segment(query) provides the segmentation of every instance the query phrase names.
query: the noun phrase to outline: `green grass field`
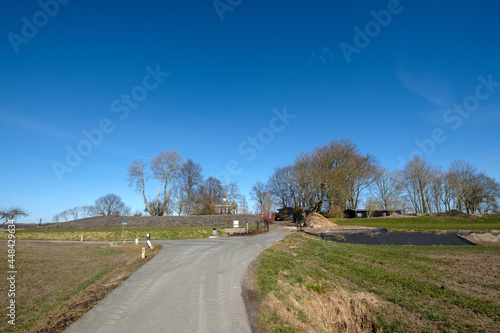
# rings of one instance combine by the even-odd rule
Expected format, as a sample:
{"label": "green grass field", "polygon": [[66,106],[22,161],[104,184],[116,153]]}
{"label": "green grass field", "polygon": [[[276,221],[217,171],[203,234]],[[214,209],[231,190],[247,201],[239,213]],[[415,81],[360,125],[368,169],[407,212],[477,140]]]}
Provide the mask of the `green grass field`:
{"label": "green grass field", "polygon": [[[122,228],[87,228],[85,229],[58,229],[40,230],[36,229],[16,230],[16,240],[53,240],[76,241],[80,241],[82,233],[84,241],[121,241]],[[137,238],[140,240],[145,240],[148,233],[151,235],[151,240],[178,239],[198,239],[212,237],[213,227],[162,227],[140,228],[125,227],[123,235],[123,240],[128,241],[133,241]],[[7,240],[8,232],[0,232],[0,240]],[[217,227],[218,235],[223,237],[225,232],[221,231],[226,227]],[[254,226],[249,227],[255,230]]]}
{"label": "green grass field", "polygon": [[425,216],[414,217],[392,218],[364,218],[342,219],[330,219],[335,223],[339,225],[351,225],[372,227],[388,229],[394,231],[407,231],[411,230],[420,231],[428,231],[447,230],[452,231],[466,230],[483,231],[500,230],[500,215],[487,215],[475,220],[471,220],[455,217],[447,217]]}
{"label": "green grass field", "polygon": [[341,331],[431,332],[500,332],[500,324],[500,246],[489,247],[471,246],[460,247],[376,246],[328,242],[309,236],[291,234],[264,252],[257,267],[257,283],[261,301],[261,325],[269,332],[301,332],[309,329],[316,332]]}

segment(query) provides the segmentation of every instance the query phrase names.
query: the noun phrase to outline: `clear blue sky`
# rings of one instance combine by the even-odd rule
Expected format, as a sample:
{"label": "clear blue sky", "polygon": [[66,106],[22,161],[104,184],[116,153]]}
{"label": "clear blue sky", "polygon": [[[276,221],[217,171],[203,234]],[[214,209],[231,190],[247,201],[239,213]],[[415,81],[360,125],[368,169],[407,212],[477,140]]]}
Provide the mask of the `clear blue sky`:
{"label": "clear blue sky", "polygon": [[[417,149],[432,163],[447,168],[455,157],[471,162],[491,176],[500,181],[500,19],[500,3],[493,1],[425,1],[419,0],[354,2],[345,0],[339,1],[228,1],[66,1],[6,1],[0,13],[1,54],[0,121],[1,153],[0,174],[0,206],[20,205],[30,211],[30,217],[19,222],[49,222],[54,214],[71,207],[92,204],[96,198],[108,193],[117,193],[133,210],[143,208],[142,199],[125,181],[127,165],[137,158],[148,160],[162,150],[174,150],[202,165],[205,177],[215,175],[238,183],[245,195],[257,180],[266,180],[275,167],[291,164],[297,154],[336,139],[352,139],[362,152],[375,154],[383,166],[393,171]],[[69,149],[81,154],[67,159]],[[92,135],[93,144],[84,136],[84,130]]]}

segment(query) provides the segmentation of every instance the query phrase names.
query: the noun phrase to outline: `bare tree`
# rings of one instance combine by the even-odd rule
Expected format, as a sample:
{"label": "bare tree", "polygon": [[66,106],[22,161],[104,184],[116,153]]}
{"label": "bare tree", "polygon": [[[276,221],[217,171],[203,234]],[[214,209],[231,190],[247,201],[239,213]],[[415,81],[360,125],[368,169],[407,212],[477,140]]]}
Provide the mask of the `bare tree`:
{"label": "bare tree", "polygon": [[78,206],[68,210],[69,213],[73,219],[74,220],[78,219],[80,214],[80,206],[79,208]]}
{"label": "bare tree", "polygon": [[259,180],[252,187],[250,192],[250,196],[252,200],[256,203],[256,207],[257,207],[260,213],[262,213],[264,205],[267,190],[265,184]]}
{"label": "bare tree", "polygon": [[481,206],[486,207],[494,206],[494,204],[500,196],[500,185],[493,178],[486,176],[483,172],[479,172],[476,167],[475,167],[469,163],[458,160],[452,162],[449,171],[450,182],[452,183],[457,210],[463,210],[469,214],[477,212],[481,209]]}
{"label": "bare tree", "polygon": [[328,211],[333,216],[347,208],[357,208],[363,193],[374,180],[376,160],[374,156],[368,154],[364,155],[360,153],[358,147],[349,140],[338,140],[319,147],[313,151],[301,153],[296,159],[293,168],[295,186],[293,191],[294,202],[299,204],[302,209],[312,211]]}
{"label": "bare tree", "polygon": [[269,179],[267,183],[267,187],[271,193],[280,203],[282,208],[288,207],[291,201],[291,190],[290,185],[288,181],[287,174],[289,168],[275,168],[273,173]]}
{"label": "bare tree", "polygon": [[188,215],[192,213],[193,207],[196,200],[199,189],[203,182],[202,170],[201,166],[190,159],[183,163],[180,169],[179,184],[177,193],[177,197],[179,211],[179,215],[181,214]]}
{"label": "bare tree", "polygon": [[92,206],[88,206],[82,206],[80,212],[81,210],[82,218],[85,218],[90,217],[95,215],[95,208]]}
{"label": "bare tree", "polygon": [[401,188],[397,182],[394,174],[384,168],[379,168],[377,172],[373,183],[371,188],[371,192],[375,201],[377,202],[377,208],[382,210],[386,210],[391,212],[398,209],[403,209],[399,205],[401,197]]}
{"label": "bare tree", "polygon": [[249,213],[247,200],[246,199],[246,195],[244,194],[242,195],[241,196],[239,202],[239,212],[241,212],[243,214],[247,214]]}
{"label": "bare tree", "polygon": [[25,217],[30,216],[28,212],[22,208],[16,207],[11,207],[7,209],[0,209],[0,221],[2,221],[0,225],[2,225],[10,221],[10,220],[14,220],[19,217]]}
{"label": "bare tree", "polygon": [[104,216],[110,216],[114,213],[120,215],[126,214],[129,210],[127,206],[123,203],[122,198],[115,194],[107,194],[107,195],[97,198],[94,205],[97,214]]}
{"label": "bare tree", "polygon": [[222,186],[226,197],[227,202],[232,206],[231,211],[232,214],[236,214],[238,213],[237,206],[237,200],[238,202],[241,196],[239,189],[239,188],[236,182],[232,182]]}
{"label": "bare tree", "polygon": [[440,199],[443,205],[445,211],[448,211],[452,209],[452,203],[454,199],[453,197],[454,193],[452,178],[449,172],[445,172],[447,173],[442,173],[441,186],[442,186],[441,193],[441,197]]}
{"label": "bare tree", "polygon": [[161,206],[161,211],[163,215],[167,211],[167,207],[170,203],[171,198],[174,188],[174,183],[176,179],[179,175],[182,164],[181,165],[183,157],[176,151],[161,151],[157,156],[152,159],[151,164],[151,168],[153,176],[156,179],[163,185],[163,202]]}
{"label": "bare tree", "polygon": [[133,161],[129,166],[127,173],[127,179],[129,182],[129,186],[135,185],[136,189],[136,192],[141,192],[147,212],[152,216],[156,216],[158,211],[157,208],[159,200],[159,196],[161,189],[161,184],[158,190],[158,194],[155,203],[156,203],[153,207],[149,205],[148,200],[145,193],[146,189],[146,184],[148,177],[145,171],[145,164],[142,160]]}
{"label": "bare tree", "polygon": [[68,221],[70,216],[69,212],[67,211],[69,210],[65,210],[60,213],[60,217],[66,221]]}
{"label": "bare tree", "polygon": [[398,182],[405,190],[408,198],[412,205],[416,213],[429,213],[430,211],[429,199],[430,195],[430,188],[432,183],[432,179],[435,177],[436,171],[431,165],[418,155],[414,155],[412,159],[407,162],[402,170],[398,170]]}
{"label": "bare tree", "polygon": [[59,222],[61,217],[60,218],[60,214],[55,214],[52,219],[53,222]]}
{"label": "bare tree", "polygon": [[217,203],[223,199],[224,194],[224,190],[221,182],[219,179],[212,177],[208,177],[200,188],[197,201],[193,210],[195,214],[202,215],[208,215],[215,214],[216,212]]}
{"label": "bare tree", "polygon": [[257,210],[258,210],[260,214],[266,214],[270,213],[274,210],[275,202],[273,196],[267,187],[263,182],[259,180],[253,185],[250,193],[251,199],[255,202],[255,206]]}

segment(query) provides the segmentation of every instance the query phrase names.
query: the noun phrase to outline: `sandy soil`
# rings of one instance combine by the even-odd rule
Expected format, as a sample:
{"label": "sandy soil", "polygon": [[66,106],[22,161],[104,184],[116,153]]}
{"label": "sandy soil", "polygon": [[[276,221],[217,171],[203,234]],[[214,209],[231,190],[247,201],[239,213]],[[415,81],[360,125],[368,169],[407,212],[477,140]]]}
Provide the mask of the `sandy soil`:
{"label": "sandy soil", "polygon": [[496,246],[500,245],[500,235],[497,231],[496,233],[473,233],[469,235],[459,235],[459,237],[463,238],[477,245],[482,245],[489,246],[487,245],[493,246],[497,245]]}

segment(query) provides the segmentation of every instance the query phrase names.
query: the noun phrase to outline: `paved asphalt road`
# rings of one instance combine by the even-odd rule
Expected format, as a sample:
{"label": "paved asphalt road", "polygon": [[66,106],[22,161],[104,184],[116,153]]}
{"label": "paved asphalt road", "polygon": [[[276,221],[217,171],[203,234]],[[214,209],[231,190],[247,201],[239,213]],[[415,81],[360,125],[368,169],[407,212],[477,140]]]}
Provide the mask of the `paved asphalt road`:
{"label": "paved asphalt road", "polygon": [[176,240],[154,241],[163,245],[162,250],[150,261],[142,267],[80,319],[67,328],[65,332],[180,332],[251,332],[250,325],[241,293],[243,280],[249,264],[263,250],[286,235],[286,233],[274,232],[256,236],[192,240]]}

